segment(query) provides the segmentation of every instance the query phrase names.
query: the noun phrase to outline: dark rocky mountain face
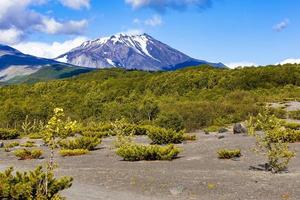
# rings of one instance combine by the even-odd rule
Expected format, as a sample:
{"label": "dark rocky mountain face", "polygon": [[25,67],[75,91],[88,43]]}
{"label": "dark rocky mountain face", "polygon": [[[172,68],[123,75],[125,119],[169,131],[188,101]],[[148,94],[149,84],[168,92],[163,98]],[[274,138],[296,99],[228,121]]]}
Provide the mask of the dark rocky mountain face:
{"label": "dark rocky mountain face", "polygon": [[221,63],[211,63],[201,60],[194,59],[163,43],[146,34],[129,36],[129,35],[121,34],[86,42],[80,46],[58,57],[56,60],[80,66],[96,68],[101,68],[118,67],[127,69],[150,70],[148,71],[169,70],[173,70],[192,65],[209,64],[215,67],[226,67]]}

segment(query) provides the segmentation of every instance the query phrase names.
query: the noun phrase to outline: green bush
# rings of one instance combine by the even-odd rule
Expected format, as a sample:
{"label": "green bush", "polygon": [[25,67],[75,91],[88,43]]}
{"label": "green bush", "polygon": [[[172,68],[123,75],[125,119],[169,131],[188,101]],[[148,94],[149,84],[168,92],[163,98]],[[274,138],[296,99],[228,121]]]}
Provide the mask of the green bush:
{"label": "green bush", "polygon": [[177,113],[172,113],[172,112],[170,113],[160,113],[156,120],[155,119],[155,124],[161,127],[168,129],[172,129],[176,131],[180,131],[184,129],[184,121],[182,116]]}
{"label": "green bush", "polygon": [[21,150],[16,150],[14,153],[16,157],[17,157],[21,160],[35,159],[39,159],[43,153],[42,150],[38,149],[29,150],[25,149],[19,149]]}
{"label": "green bush", "polygon": [[89,150],[94,150],[98,144],[99,145],[101,143],[101,139],[100,139],[97,137],[87,137],[83,136],[81,137],[77,137],[73,139],[66,139],[62,140],[59,142],[59,146],[63,149],[73,150],[76,149],[85,149],[91,151]]}
{"label": "green bush", "polygon": [[197,136],[196,135],[184,134],[183,136],[183,140],[188,141],[193,141],[197,140]]}
{"label": "green bush", "polygon": [[173,145],[162,146],[154,145],[146,145],[130,143],[128,144],[123,145],[117,149],[116,153],[126,161],[130,161],[149,160],[170,160],[175,159],[180,152],[181,150]]}
{"label": "green bush", "polygon": [[290,122],[285,122],[284,125],[285,127],[291,129],[296,130],[300,129],[300,123]]}
{"label": "green bush", "polygon": [[287,118],[287,114],[288,114],[286,110],[283,108],[271,108],[270,112],[272,113],[270,114],[274,114],[277,118],[283,119]]}
{"label": "green bush", "polygon": [[290,118],[300,120],[300,110],[296,110],[298,111],[291,111],[288,113]]}
{"label": "green bush", "polygon": [[[59,179],[55,179],[53,172],[47,172],[47,173],[43,171],[42,167],[37,167],[34,171],[22,172],[18,172],[14,173],[13,168],[10,168],[3,172],[0,172],[0,199],[7,200],[63,200],[59,193],[61,191],[71,187],[73,178],[67,177],[63,177]],[[47,192],[45,186],[47,182]]]}
{"label": "green bush", "polygon": [[218,154],[218,158],[221,159],[229,159],[237,157],[240,157],[241,155],[241,150],[237,149],[230,150],[228,149],[221,149],[217,152]]}
{"label": "green bush", "polygon": [[34,147],[35,146],[35,142],[33,141],[26,141],[26,143],[22,144],[21,143],[21,147]]}
{"label": "green bush", "polygon": [[14,139],[18,138],[20,134],[19,133],[17,130],[13,129],[0,128],[0,140],[5,140]]}
{"label": "green bush", "polygon": [[6,145],[5,143],[4,148],[8,148],[8,149],[16,147],[20,145],[20,143],[18,142],[12,142],[7,144]]}
{"label": "green bush", "polygon": [[69,156],[78,156],[87,154],[90,151],[86,149],[63,149],[59,151],[60,155],[64,157]]}
{"label": "green bush", "polygon": [[[295,140],[294,136],[295,130],[290,130],[285,128],[283,122],[274,115],[270,114],[269,110],[266,110],[262,113],[255,117],[250,117],[248,124],[249,130],[249,134],[255,136],[257,141],[257,146],[267,157],[268,161],[266,165],[266,169],[275,173],[282,171],[286,169],[288,165],[290,160],[295,156],[295,153],[289,149],[289,143],[288,145],[289,140]],[[263,131],[261,135],[255,131],[259,129]]]}
{"label": "green bush", "polygon": [[152,126],[148,126],[147,132],[147,136],[151,139],[153,144],[168,144],[175,143],[173,144],[181,143],[184,139],[184,135],[185,135],[184,131],[180,131],[178,132],[172,129],[168,129],[157,127]]}
{"label": "green bush", "polygon": [[28,135],[29,139],[42,139],[43,137],[42,133],[40,132],[38,133],[32,133]]}

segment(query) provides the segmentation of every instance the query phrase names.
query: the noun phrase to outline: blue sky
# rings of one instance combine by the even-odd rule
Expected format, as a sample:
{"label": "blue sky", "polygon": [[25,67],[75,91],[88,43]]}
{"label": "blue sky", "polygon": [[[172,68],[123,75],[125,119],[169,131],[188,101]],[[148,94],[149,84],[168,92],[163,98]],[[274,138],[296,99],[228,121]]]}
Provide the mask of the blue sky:
{"label": "blue sky", "polygon": [[221,62],[234,66],[240,64],[248,65],[253,64],[261,65],[278,63],[286,60],[300,63],[300,1],[296,0],[0,0],[0,42],[12,45],[22,51],[40,56],[51,57],[77,45],[83,41],[122,32],[135,33],[141,33],[145,32],[157,39],[193,57],[210,61]]}

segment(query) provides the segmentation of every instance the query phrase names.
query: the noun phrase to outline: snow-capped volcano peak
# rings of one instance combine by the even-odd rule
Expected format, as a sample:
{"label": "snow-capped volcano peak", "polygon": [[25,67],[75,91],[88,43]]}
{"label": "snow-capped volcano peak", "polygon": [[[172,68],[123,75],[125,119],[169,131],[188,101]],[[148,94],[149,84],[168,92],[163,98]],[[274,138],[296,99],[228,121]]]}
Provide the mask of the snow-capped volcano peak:
{"label": "snow-capped volcano peak", "polygon": [[176,50],[146,34],[133,35],[129,35],[122,33],[119,34],[84,42],[82,45],[58,57],[57,60],[66,59],[67,62],[75,65],[96,68],[119,67],[130,69],[151,70],[149,71],[164,70],[168,70],[174,68],[179,64],[183,66],[185,65],[182,63],[197,64],[210,64],[206,62],[194,59]]}

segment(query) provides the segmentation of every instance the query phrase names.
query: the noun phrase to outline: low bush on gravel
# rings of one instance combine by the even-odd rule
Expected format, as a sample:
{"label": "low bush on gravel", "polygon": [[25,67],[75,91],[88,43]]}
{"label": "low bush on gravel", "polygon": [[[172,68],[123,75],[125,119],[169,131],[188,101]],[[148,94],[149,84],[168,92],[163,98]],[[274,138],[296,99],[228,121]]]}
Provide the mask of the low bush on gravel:
{"label": "low bush on gravel", "polygon": [[89,151],[86,149],[63,149],[59,151],[60,155],[64,157],[69,156],[78,156],[87,154]]}
{"label": "low bush on gravel", "polygon": [[[35,169],[36,170],[25,172],[14,172],[13,168],[9,168],[3,172],[0,172],[0,199],[9,200],[61,200],[65,199],[58,193],[61,191],[70,188],[72,184],[73,179],[69,177],[63,177],[59,179],[56,179],[51,171],[44,172],[41,166]],[[47,190],[45,185],[47,184]]]}
{"label": "low bush on gravel", "polygon": [[9,148],[7,149],[12,148],[19,146],[21,144],[18,142],[10,142],[12,143],[8,143],[4,145],[4,148]]}
{"label": "low bush on gravel", "polygon": [[26,143],[22,144],[21,143],[21,147],[34,147],[35,146],[35,142],[33,141],[26,141]]}
{"label": "low bush on gravel", "polygon": [[0,128],[0,140],[4,140],[15,139],[19,137],[20,135],[18,131],[14,129]]}
{"label": "low bush on gravel", "polygon": [[296,110],[298,111],[291,111],[289,112],[289,116],[290,118],[300,120],[300,110]]}
{"label": "low bush on gravel", "polygon": [[59,142],[59,146],[63,149],[73,150],[76,149],[84,149],[90,151],[95,149],[97,145],[101,143],[101,139],[100,139],[97,137],[90,137],[82,136],[84,137],[79,137],[72,139],[66,139],[62,140]]}
{"label": "low bush on gravel", "polygon": [[29,139],[42,139],[43,137],[42,133],[40,132],[38,133],[32,133],[28,135]]}
{"label": "low bush on gravel", "polygon": [[229,159],[239,157],[241,156],[241,150],[239,149],[221,149],[217,152],[218,154],[218,158],[221,159]]}
{"label": "low bush on gravel", "polygon": [[180,143],[185,140],[184,139],[185,134],[184,131],[180,131],[178,132],[172,129],[168,129],[157,127],[151,126],[153,127],[148,126],[147,133],[148,137],[152,140],[152,144],[172,144],[172,143],[176,144]]}
{"label": "low bush on gravel", "polygon": [[[256,137],[258,150],[264,153],[267,157],[268,162],[266,164],[266,170],[271,171],[275,173],[286,170],[291,159],[295,156],[295,152],[290,150],[288,142],[292,141],[297,140],[297,135],[296,137],[294,133],[299,134],[298,131],[293,130],[285,128],[282,120],[278,119],[275,115],[270,114],[269,110],[265,110],[263,113],[259,114],[255,117],[251,117],[248,122],[249,134]],[[262,130],[262,133],[257,133],[256,131],[257,129]]]}
{"label": "low bush on gravel", "polygon": [[21,150],[16,150],[14,153],[16,157],[17,157],[21,160],[35,159],[39,159],[43,153],[42,150],[38,149],[29,150],[25,149],[19,149]]}
{"label": "low bush on gravel", "polygon": [[162,112],[164,113],[160,113],[155,121],[155,124],[161,127],[168,129],[172,129],[176,131],[180,131],[184,129],[184,120],[182,116],[177,113],[169,112]]}
{"label": "low bush on gravel", "polygon": [[130,161],[149,160],[170,160],[175,159],[180,152],[181,150],[173,145],[173,144],[165,146],[151,145],[146,145],[140,144],[131,143],[123,145],[117,149],[116,153],[126,161]]}

